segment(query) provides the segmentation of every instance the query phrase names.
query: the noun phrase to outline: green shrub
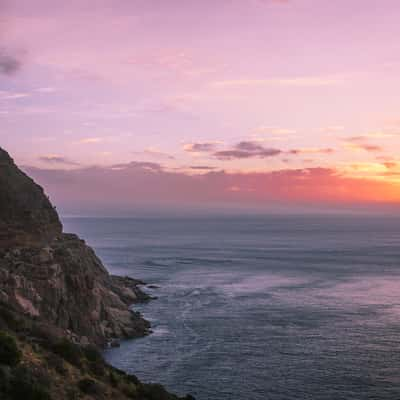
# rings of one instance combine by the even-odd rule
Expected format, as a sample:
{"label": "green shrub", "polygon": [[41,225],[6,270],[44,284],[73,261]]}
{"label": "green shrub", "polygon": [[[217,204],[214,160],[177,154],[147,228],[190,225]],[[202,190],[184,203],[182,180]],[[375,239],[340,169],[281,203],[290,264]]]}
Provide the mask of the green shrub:
{"label": "green shrub", "polygon": [[66,366],[65,368],[64,362],[62,358],[56,354],[52,353],[51,353],[46,356],[46,360],[49,368],[55,370],[58,374],[63,375],[65,375],[67,371]]}
{"label": "green shrub", "polygon": [[78,382],[78,386],[81,391],[86,394],[91,395],[95,395],[100,393],[100,389],[98,384],[93,380],[89,378],[84,378]]}
{"label": "green shrub", "polygon": [[96,346],[90,345],[83,348],[83,354],[85,357],[88,363],[88,367],[90,372],[96,376],[100,377],[104,376],[105,372],[105,363],[102,355]]}
{"label": "green shrub", "polygon": [[129,382],[134,384],[137,385],[141,383],[140,381],[135,375],[131,374],[126,374],[125,379],[126,380]]}
{"label": "green shrub", "polygon": [[127,373],[124,371],[115,367],[112,367],[112,371],[118,375],[118,376],[122,376],[123,377],[127,376]]}
{"label": "green shrub", "polygon": [[0,364],[6,364],[4,365],[14,366],[18,364],[21,358],[21,353],[14,338],[6,333],[0,331]]}
{"label": "green shrub", "polygon": [[89,371],[94,375],[97,377],[103,377],[105,373],[105,368],[103,363],[95,362],[89,362],[88,367],[89,365]]}
{"label": "green shrub", "polygon": [[140,390],[139,393],[141,395],[148,400],[169,400],[173,398],[171,394],[168,393],[162,385],[158,384],[147,384],[140,386]]}
{"label": "green shrub", "polygon": [[9,386],[11,374],[11,370],[8,366],[0,365],[0,399],[2,399],[2,394],[8,391],[9,390]]}
{"label": "green shrub", "polygon": [[75,366],[81,367],[82,352],[81,348],[77,345],[64,338],[53,344],[52,348],[53,352],[57,354],[61,357],[66,361]]}
{"label": "green shrub", "polygon": [[38,380],[27,368],[23,367],[21,368],[17,368],[11,381],[9,395],[12,400],[51,400],[51,397],[45,385]]}
{"label": "green shrub", "polygon": [[102,356],[100,352],[97,348],[98,347],[91,345],[89,345],[83,348],[83,352],[87,360],[91,362],[104,363],[103,357]]}
{"label": "green shrub", "polygon": [[80,393],[77,389],[73,388],[68,388],[66,392],[66,396],[68,400],[78,400],[81,396],[80,397]]}
{"label": "green shrub", "polygon": [[123,385],[122,383],[121,389],[122,393],[124,393],[128,398],[137,399],[137,388],[134,384],[130,383],[124,383]]}
{"label": "green shrub", "polygon": [[117,387],[120,381],[118,376],[112,371],[110,371],[109,374],[109,381],[112,387]]}
{"label": "green shrub", "polygon": [[4,306],[3,304],[0,304],[0,322],[3,327],[8,328],[12,330],[16,330],[20,327],[21,323],[16,316],[14,312],[10,310],[8,306]]}

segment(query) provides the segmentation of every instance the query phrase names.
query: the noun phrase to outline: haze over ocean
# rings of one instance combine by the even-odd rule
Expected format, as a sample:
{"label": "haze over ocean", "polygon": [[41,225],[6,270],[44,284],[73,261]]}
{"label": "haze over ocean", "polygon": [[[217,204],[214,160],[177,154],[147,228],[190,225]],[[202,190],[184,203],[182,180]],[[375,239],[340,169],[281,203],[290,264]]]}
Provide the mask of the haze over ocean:
{"label": "haze over ocean", "polygon": [[143,380],[160,382],[178,393],[191,392],[198,400],[331,399],[397,399],[400,392],[400,352],[396,351],[400,343],[400,303],[399,298],[400,220],[399,216],[255,216],[176,218],[64,218],[65,230],[78,233],[92,245],[112,273],[132,276],[161,287],[147,290],[159,299],[137,307],[152,324],[154,333],[147,337],[122,343],[120,348],[106,351],[106,359],[114,365],[135,374]]}

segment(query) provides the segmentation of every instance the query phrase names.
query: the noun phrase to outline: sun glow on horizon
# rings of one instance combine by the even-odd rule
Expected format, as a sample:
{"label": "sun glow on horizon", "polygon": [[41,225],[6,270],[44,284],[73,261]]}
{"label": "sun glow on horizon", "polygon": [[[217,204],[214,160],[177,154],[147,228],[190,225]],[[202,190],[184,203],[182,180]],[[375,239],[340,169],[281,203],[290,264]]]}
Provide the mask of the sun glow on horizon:
{"label": "sun glow on horizon", "polygon": [[[121,0],[112,3],[107,0],[71,1],[61,7],[47,0],[39,0],[32,4],[17,0],[0,2],[2,29],[0,36],[0,145],[8,150],[20,165],[24,165],[52,192],[62,193],[69,186],[71,202],[86,191],[87,181],[96,182],[91,191],[102,192],[101,185],[113,174],[110,184],[118,187],[114,196],[132,196],[121,182],[125,179],[139,185],[150,201],[153,194],[172,202],[242,202],[252,207],[252,203],[286,202],[399,203],[400,165],[398,154],[400,147],[400,76],[398,72],[397,48],[394,40],[400,33],[397,17],[400,7],[399,2],[388,0],[382,8],[360,0],[346,0],[313,2],[309,0],[205,2],[158,1],[151,3]],[[170,187],[175,191],[175,196],[165,193]],[[113,198],[116,206],[124,200]]]}

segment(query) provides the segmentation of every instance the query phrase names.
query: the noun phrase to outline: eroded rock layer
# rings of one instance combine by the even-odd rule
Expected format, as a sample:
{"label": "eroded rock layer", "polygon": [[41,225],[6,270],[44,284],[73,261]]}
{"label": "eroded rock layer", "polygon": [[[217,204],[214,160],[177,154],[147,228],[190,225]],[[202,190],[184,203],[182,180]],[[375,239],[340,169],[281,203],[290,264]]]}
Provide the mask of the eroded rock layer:
{"label": "eroded rock layer", "polygon": [[92,250],[77,235],[62,233],[62,227],[57,213],[40,186],[18,169],[7,153],[0,148],[0,301],[8,304],[14,309],[56,326],[65,334],[79,343],[94,343],[100,345],[113,338],[144,336],[149,331],[149,324],[137,313],[130,310],[131,303],[149,299],[139,288],[140,282],[130,278],[112,277]]}

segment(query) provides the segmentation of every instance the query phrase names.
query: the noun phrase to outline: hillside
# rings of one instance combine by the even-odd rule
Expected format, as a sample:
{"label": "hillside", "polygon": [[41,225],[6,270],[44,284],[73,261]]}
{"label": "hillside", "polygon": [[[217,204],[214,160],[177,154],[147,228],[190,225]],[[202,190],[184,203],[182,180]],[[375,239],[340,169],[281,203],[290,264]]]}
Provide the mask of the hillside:
{"label": "hillside", "polygon": [[136,377],[115,369],[104,362],[99,350],[114,339],[139,337],[149,333],[150,324],[130,308],[133,303],[150,299],[140,288],[141,282],[132,278],[111,276],[91,248],[75,234],[62,233],[62,225],[55,209],[40,187],[17,167],[7,152],[0,148],[0,399],[11,399],[143,399],[178,400],[159,385],[147,385],[140,382]]}

